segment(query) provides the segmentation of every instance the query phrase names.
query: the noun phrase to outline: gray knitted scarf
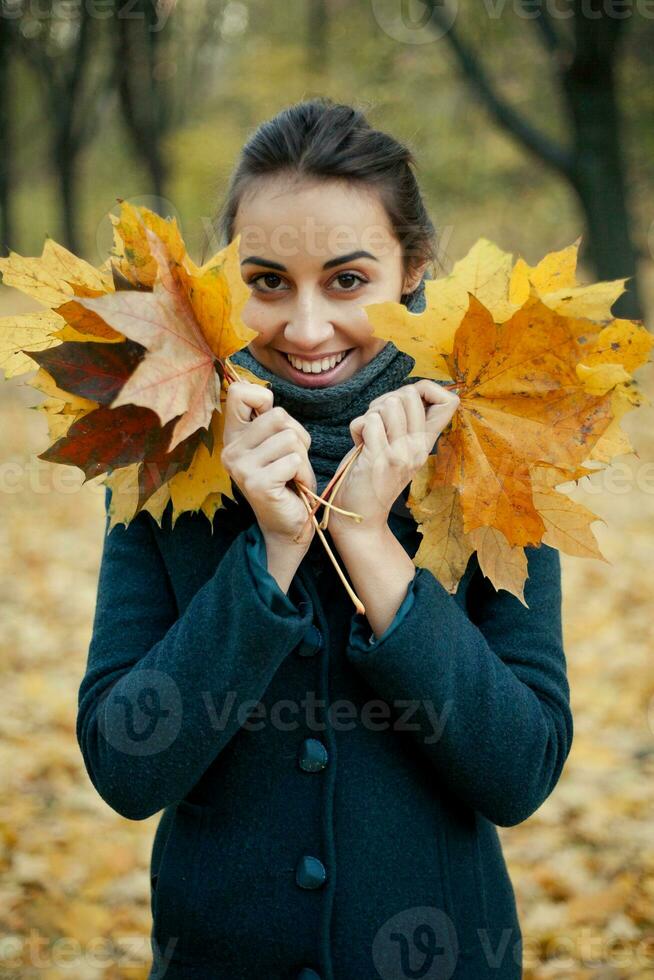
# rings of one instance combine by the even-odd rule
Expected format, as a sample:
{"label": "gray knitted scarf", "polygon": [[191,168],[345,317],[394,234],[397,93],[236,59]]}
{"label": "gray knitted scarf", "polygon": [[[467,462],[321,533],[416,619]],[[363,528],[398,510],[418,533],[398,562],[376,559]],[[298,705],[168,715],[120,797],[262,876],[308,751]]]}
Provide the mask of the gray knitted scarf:
{"label": "gray knitted scarf", "polygon": [[[267,369],[245,348],[232,355],[231,360],[271,384],[275,404],[283,407],[309,432],[311,439],[309,458],[316,475],[318,493],[322,490],[336,470],[340,462],[353,445],[348,425],[354,418],[364,413],[373,399],[401,386],[403,382],[410,383],[416,381],[417,377],[406,379],[415,362],[411,356],[401,351],[389,340],[381,351],[350,378],[339,384],[322,388],[306,388],[285,379]],[[422,312],[425,307],[425,279],[424,275],[417,288],[402,301],[409,311]]]}

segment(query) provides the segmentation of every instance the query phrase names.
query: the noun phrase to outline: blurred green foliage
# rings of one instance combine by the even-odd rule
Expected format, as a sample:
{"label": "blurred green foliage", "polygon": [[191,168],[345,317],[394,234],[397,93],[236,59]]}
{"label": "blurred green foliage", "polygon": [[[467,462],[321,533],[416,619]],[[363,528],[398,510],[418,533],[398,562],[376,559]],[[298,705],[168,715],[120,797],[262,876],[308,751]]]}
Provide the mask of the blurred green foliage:
{"label": "blurred green foliage", "polygon": [[[282,5],[263,0],[185,0],[173,10],[163,30],[171,40],[161,71],[182,109],[163,146],[171,174],[165,195],[177,209],[191,254],[198,258],[208,222],[220,204],[242,143],[259,123],[294,101],[320,93],[364,108],[374,126],[390,131],[413,148],[419,163],[419,177],[434,221],[442,236],[442,259],[446,269],[482,234],[533,262],[544,252],[569,244],[585,229],[574,194],[564,182],[497,128],[460,78],[449,46],[442,37],[422,44],[401,43],[383,30],[375,13],[380,4],[331,0],[324,72],[312,69],[307,0],[286,0]],[[564,144],[567,138],[566,121],[552,77],[552,65],[533,24],[515,11],[518,5],[459,0],[456,28],[475,47],[500,92],[541,130]],[[634,241],[642,259],[651,260],[648,238],[653,217],[654,173],[654,22],[635,10],[623,37],[619,76]],[[16,162],[15,215],[19,238],[11,247],[27,255],[40,252],[45,234],[61,240],[57,185],[49,166],[48,125],[33,75],[19,62],[15,91],[21,94],[14,121]],[[101,129],[82,157],[79,173],[80,226],[84,253],[96,265],[106,257],[110,231],[106,215],[118,197],[135,198],[152,193],[144,167],[135,156],[121,120],[117,98],[103,105]],[[189,92],[185,66],[189,58],[198,58],[200,83]]]}

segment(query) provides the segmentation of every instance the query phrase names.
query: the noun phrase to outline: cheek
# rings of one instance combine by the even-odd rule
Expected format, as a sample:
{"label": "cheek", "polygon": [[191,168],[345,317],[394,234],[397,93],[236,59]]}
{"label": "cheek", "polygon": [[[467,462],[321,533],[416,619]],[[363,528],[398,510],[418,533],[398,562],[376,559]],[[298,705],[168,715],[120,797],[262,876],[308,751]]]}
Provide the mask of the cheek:
{"label": "cheek", "polygon": [[257,346],[264,346],[271,342],[278,333],[278,328],[274,318],[261,302],[257,302],[256,298],[251,298],[244,307],[241,313],[241,318],[247,327],[258,332],[259,336],[250,342]]}
{"label": "cheek", "polygon": [[365,313],[362,311],[358,314],[354,312],[352,314],[343,325],[351,341],[351,345],[362,348],[368,348],[375,345],[377,338],[371,336],[372,326]]}
{"label": "cheek", "polygon": [[381,338],[368,336],[364,342],[360,346],[361,355],[365,361],[370,360],[384,348],[387,342],[386,340]]}

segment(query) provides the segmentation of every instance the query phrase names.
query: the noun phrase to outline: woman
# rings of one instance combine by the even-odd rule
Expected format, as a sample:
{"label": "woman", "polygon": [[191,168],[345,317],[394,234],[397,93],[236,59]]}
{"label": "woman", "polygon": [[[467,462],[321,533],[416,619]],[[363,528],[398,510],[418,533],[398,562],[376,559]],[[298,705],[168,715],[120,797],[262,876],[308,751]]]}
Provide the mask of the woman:
{"label": "woman", "polygon": [[[351,108],[320,98],[292,106],[260,127],[245,146],[221,217],[226,242],[240,233],[242,273],[252,292],[242,316],[258,337],[233,358],[273,387],[237,382],[228,388],[222,460],[233,480],[235,497],[218,510],[211,530],[203,514],[184,514],[171,530],[169,514],[160,528],[147,512],[105,536],[88,667],[79,691],[78,739],[90,777],[107,804],[129,819],[144,819],[163,809],[151,856],[153,978],[351,980],[404,977],[513,980],[521,976],[522,936],[496,826],[517,825],[537,809],[555,786],[571,746],[573,728],[562,638],[559,554],[550,547],[528,548],[527,608],[506,590],[496,593],[472,556],[455,595],[450,595],[428,569],[413,566],[421,535],[405,504],[408,485],[458,407],[458,397],[428,379],[407,379],[414,361],[371,334],[363,305],[399,299],[412,310],[424,308],[424,280],[435,236],[412,171],[411,152]],[[333,511],[328,525],[332,543],[367,611],[357,615],[289,480],[321,489],[354,444],[364,445],[335,499],[339,507],[364,515],[361,524]]]}

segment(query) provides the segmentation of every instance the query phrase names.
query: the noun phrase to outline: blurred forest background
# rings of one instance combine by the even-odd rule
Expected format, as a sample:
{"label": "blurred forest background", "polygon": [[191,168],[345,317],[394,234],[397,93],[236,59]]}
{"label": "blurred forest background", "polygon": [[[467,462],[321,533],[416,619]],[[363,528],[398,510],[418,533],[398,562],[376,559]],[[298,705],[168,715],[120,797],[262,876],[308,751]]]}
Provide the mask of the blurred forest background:
{"label": "blurred forest background", "polygon": [[[112,244],[108,213],[120,197],[178,217],[192,257],[218,250],[211,223],[244,140],[259,123],[294,101],[321,93],[363,107],[372,123],[408,143],[417,155],[422,186],[440,237],[440,268],[446,273],[482,234],[531,263],[582,236],[582,281],[633,277],[613,312],[654,322],[654,3],[604,0],[411,2],[398,0],[163,0],[0,0],[0,252],[38,255],[47,235],[100,266]],[[86,661],[104,524],[103,489],[97,480],[82,486],[82,472],[36,459],[47,443],[46,422],[32,407],[42,399],[22,378],[0,383],[0,667],[3,673],[0,713],[0,978],[146,978],[149,966],[150,892],[148,862],[157,816],[141,823],[123,820],[97,796],[84,770],[75,735],[76,696]],[[654,520],[654,411],[650,405],[627,415],[621,425],[638,451],[572,486],[571,495],[602,518],[593,528],[607,562],[562,556],[565,634],[575,725],[574,746],[561,779],[551,798],[522,826],[500,830],[523,925],[526,980],[654,978],[654,835],[653,830],[654,678],[651,664]],[[0,315],[32,309],[21,293],[0,287]],[[651,364],[634,375],[651,399],[654,395]]]}

